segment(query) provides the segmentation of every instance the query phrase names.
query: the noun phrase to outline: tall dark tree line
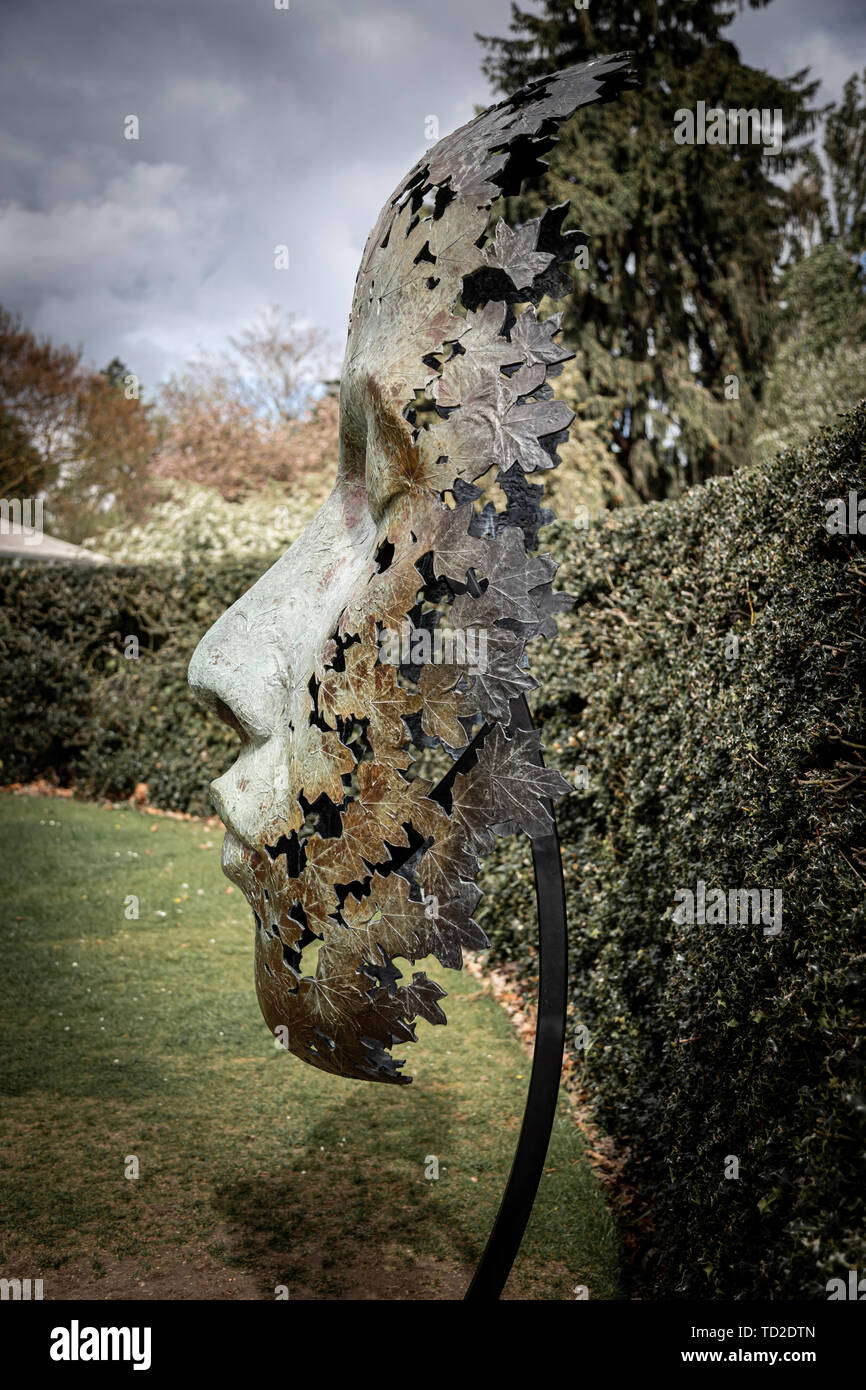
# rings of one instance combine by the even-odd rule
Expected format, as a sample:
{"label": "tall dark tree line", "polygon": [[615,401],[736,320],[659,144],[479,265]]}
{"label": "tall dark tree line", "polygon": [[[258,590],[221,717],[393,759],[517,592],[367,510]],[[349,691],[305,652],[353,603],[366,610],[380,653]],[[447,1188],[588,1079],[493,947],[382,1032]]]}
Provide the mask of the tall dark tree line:
{"label": "tall dark tree line", "polygon": [[839,414],[850,410],[866,393],[866,74],[860,79],[855,75],[846,83],[842,101],[829,108],[823,132],[823,163],[815,151],[794,187],[788,259],[779,277],[780,313],[780,342],[764,388],[758,432],[752,444],[756,457],[767,457],[784,446],[805,446],[820,425],[837,425]]}
{"label": "tall dark tree line", "polygon": [[[643,499],[662,497],[716,473],[725,473],[745,460],[766,370],[775,346],[777,286],[773,270],[780,260],[791,215],[791,193],[778,181],[806,156],[818,112],[812,104],[818,84],[808,79],[808,69],[782,79],[747,66],[724,33],[736,11],[722,0],[594,0],[583,10],[571,0],[544,0],[536,13],[513,4],[510,37],[479,37],[486,48],[485,72],[507,94],[539,74],[607,52],[631,50],[642,85],[609,105],[582,108],[551,155],[548,174],[505,208],[510,221],[525,221],[551,202],[571,201],[570,223],[589,234],[589,265],[576,273],[577,289],[566,319],[566,337],[578,356],[567,380],[570,403],[578,412],[577,439],[583,429],[607,448],[623,481]],[[765,143],[676,143],[677,113],[699,104],[724,110],[781,112],[781,149],[771,154],[769,127]],[[769,0],[749,0],[756,9]]]}

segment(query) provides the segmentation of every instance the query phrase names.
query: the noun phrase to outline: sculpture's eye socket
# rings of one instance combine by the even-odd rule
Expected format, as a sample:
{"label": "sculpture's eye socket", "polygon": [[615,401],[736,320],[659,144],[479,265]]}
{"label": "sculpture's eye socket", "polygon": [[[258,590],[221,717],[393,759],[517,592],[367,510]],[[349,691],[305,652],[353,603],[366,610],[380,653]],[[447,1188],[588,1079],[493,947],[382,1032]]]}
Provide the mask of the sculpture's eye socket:
{"label": "sculpture's eye socket", "polygon": [[348,379],[341,393],[340,410],[340,462],[341,470],[346,477],[355,479],[364,478],[367,442],[366,417],[362,401],[358,399],[358,389]]}
{"label": "sculpture's eye socket", "polygon": [[406,419],[384,404],[379,391],[371,387],[366,435],[366,485],[371,514],[378,525],[383,521],[391,504],[416,482],[419,467],[418,450],[413,441],[411,427]]}
{"label": "sculpture's eye socket", "polygon": [[413,442],[412,431],[407,419],[397,414],[393,405],[384,400],[381,384],[375,377],[344,367],[340,406],[340,466],[343,477],[365,485],[370,513],[377,527],[384,521],[390,504],[412,484],[418,470],[418,452]]}

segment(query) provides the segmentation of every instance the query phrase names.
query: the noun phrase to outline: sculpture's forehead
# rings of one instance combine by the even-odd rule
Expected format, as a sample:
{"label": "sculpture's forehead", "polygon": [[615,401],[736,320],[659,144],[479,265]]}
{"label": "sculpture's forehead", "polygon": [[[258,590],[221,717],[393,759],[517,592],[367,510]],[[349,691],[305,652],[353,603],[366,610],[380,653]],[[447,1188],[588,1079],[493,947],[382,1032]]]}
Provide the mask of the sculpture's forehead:
{"label": "sculpture's forehead", "polygon": [[369,291],[378,252],[389,243],[394,220],[408,208],[412,217],[417,217],[425,205],[431,205],[436,221],[447,213],[450,229],[469,221],[478,209],[488,210],[502,193],[515,191],[524,177],[540,170],[539,159],[555,144],[557,124],[585,103],[607,99],[630,82],[627,55],[619,54],[596,59],[564,72],[550,74],[475,116],[470,122],[444,138],[416,163],[386,202],[367,241],[357,277],[350,324],[350,336],[370,307]]}
{"label": "sculpture's forehead", "polygon": [[[492,254],[482,246],[493,203],[505,192],[515,191],[525,175],[541,170],[540,157],[555,143],[557,124],[583,103],[598,100],[627,80],[627,59],[617,54],[545,78],[486,111],[438,143],[420,159],[385,204],[366,245],[356,281],[341,385],[342,433],[345,444],[364,433],[368,409],[377,409],[379,418],[401,416],[419,393],[427,392],[439,369],[435,359],[463,337],[467,330],[465,285],[477,277],[480,303],[493,298],[497,282],[503,290],[508,277],[488,275],[501,267],[501,247]],[[467,350],[478,351],[477,337]]]}

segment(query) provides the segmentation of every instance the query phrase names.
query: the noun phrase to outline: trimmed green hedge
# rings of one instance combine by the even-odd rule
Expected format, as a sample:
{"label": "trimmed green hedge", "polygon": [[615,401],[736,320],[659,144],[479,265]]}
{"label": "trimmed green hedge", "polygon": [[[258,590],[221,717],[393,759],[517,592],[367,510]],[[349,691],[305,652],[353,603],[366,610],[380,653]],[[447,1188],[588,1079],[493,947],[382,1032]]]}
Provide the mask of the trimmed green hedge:
{"label": "trimmed green hedge", "polygon": [[[535,712],[552,760],[567,774],[584,765],[589,779],[559,810],[570,908],[572,1024],[589,1030],[579,1072],[603,1122],[627,1152],[630,1236],[640,1249],[643,1289],[655,1296],[825,1298],[827,1281],[850,1267],[866,1273],[862,1176],[866,1112],[862,1003],[866,979],[864,825],[863,619],[866,615],[864,538],[827,534],[827,500],[866,490],[866,407],[803,451],[781,455],[768,469],[711,481],[680,500],[616,514],[590,530],[549,532],[578,608],[562,622],[560,640],[536,654]],[[258,576],[263,565],[243,560],[213,570],[157,571],[0,566],[1,781],[26,780],[50,771],[107,795],[124,795],[147,780],[152,801],[167,808],[207,811],[206,781],[229,763],[236,737],[193,705],[184,680],[190,651],[212,620]],[[529,853],[524,841],[504,840],[483,871],[488,894],[480,914],[495,951],[531,989],[536,961]],[[709,889],[781,888],[783,930],[770,938],[757,926],[681,926],[672,922],[676,892],[702,879]],[[137,663],[122,655],[129,634],[142,644]]]}
{"label": "trimmed green hedge", "polygon": [[[207,783],[230,764],[238,737],[194,702],[186,682],[186,669],[195,644],[221,612],[254,582],[269,561],[243,559],[208,568],[121,568],[39,564],[25,569],[0,564],[0,782],[25,781],[47,773],[78,784],[97,795],[127,797],[139,782],[147,782],[151,801],[162,808],[210,814]],[[138,660],[125,657],[128,636],[139,640]]]}
{"label": "trimmed green hedge", "polygon": [[[866,990],[864,705],[865,537],[828,535],[826,499],[866,494],[866,406],[804,452],[781,455],[768,469],[710,481],[682,499],[616,515],[588,533],[557,533],[564,582],[578,606],[560,625],[560,639],[536,659],[535,713],[553,762],[566,774],[585,765],[589,782],[559,812],[569,898],[572,1023],[590,1033],[579,1071],[605,1125],[627,1148],[626,1182],[636,1193],[630,1233],[642,1252],[647,1290],[656,1296],[826,1298],[826,1281],[854,1267],[866,1276],[863,1163],[866,1150],[863,1006]],[[530,980],[536,964],[529,852],[503,844],[488,865],[483,923],[498,955]],[[759,927],[675,925],[675,892],[700,880],[709,888],[781,888],[783,930],[772,938]]]}

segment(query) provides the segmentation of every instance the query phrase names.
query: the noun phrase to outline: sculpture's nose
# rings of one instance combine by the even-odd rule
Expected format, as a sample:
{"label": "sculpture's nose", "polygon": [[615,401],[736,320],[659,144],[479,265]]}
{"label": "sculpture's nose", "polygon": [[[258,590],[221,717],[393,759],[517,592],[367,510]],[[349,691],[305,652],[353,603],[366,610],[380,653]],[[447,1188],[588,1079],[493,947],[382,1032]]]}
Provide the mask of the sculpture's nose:
{"label": "sculpture's nose", "polygon": [[375,570],[376,529],[361,491],[340,482],[331,497],[294,545],[212,626],[199,643],[189,664],[188,680],[197,698],[240,734],[241,746],[230,769],[210,785],[211,797],[218,814],[237,838],[255,849],[275,842],[286,826],[297,829],[303,820],[296,801],[303,781],[303,754],[310,737],[311,680],[322,649],[350,598]]}
{"label": "sculpture's nose", "polygon": [[238,733],[244,741],[262,742],[272,730],[272,721],[268,719],[267,702],[261,699],[262,689],[251,680],[257,666],[254,635],[249,632],[249,622],[240,602],[216,621],[199,643],[189,663],[188,680],[191,688],[198,699]]}
{"label": "sculpture's nose", "polygon": [[[241,742],[231,766],[210,785],[211,801],[230,833],[246,845],[259,850],[273,838],[273,826],[286,815],[290,802],[286,776],[293,715],[289,705],[292,689],[293,645],[289,636],[274,631],[273,613],[267,604],[268,620],[263,622],[257,605],[260,595],[251,601],[252,590],[219,619],[200,641],[189,664],[188,680],[196,697],[238,733]],[[282,615],[290,633],[291,611]]]}

